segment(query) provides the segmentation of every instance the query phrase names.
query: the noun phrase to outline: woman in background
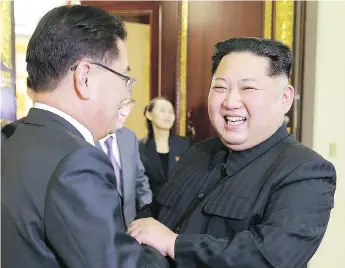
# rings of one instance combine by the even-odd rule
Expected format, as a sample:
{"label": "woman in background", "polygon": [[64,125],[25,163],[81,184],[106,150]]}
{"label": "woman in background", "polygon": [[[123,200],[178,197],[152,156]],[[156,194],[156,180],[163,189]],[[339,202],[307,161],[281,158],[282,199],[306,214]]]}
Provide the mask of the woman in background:
{"label": "woman in background", "polygon": [[144,138],[140,141],[139,147],[141,159],[144,165],[153,195],[156,196],[163,185],[167,181],[180,157],[189,148],[189,143],[186,138],[175,135],[171,133],[171,130],[175,121],[175,114],[173,105],[166,98],[159,97],[152,100],[146,107],[144,113],[147,120],[148,136]]}

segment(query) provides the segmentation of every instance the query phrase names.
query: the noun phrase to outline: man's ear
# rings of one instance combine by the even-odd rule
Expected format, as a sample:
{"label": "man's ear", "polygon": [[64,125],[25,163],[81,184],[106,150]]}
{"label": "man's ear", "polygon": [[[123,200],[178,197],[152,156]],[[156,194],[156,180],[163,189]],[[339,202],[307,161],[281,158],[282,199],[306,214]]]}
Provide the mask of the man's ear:
{"label": "man's ear", "polygon": [[91,66],[88,62],[80,62],[75,71],[74,72],[75,89],[77,94],[80,98],[85,100],[89,99],[90,95],[90,89],[89,82]]}
{"label": "man's ear", "polygon": [[285,114],[290,110],[294,100],[294,88],[290,85],[289,85],[283,90],[282,95],[282,102],[283,110]]}

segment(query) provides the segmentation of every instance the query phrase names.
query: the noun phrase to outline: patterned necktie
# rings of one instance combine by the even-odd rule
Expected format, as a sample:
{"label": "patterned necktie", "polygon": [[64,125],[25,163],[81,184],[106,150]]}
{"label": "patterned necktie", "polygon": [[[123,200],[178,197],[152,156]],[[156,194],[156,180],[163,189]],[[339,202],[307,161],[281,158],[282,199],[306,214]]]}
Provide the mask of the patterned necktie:
{"label": "patterned necktie", "polygon": [[105,144],[107,148],[107,155],[113,165],[116,177],[117,184],[117,188],[120,195],[121,197],[122,195],[122,185],[123,187],[122,178],[122,171],[120,167],[117,162],[113,153],[113,137],[111,136],[105,140]]}

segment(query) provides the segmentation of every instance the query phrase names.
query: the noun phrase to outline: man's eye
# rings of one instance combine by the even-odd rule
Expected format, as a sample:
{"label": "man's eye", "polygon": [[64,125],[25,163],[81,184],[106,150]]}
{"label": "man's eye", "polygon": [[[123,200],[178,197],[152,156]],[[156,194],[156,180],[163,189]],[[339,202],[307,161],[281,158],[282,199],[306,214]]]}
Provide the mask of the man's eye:
{"label": "man's eye", "polygon": [[213,86],[213,90],[214,89],[218,91],[223,91],[227,90],[227,88],[222,86]]}

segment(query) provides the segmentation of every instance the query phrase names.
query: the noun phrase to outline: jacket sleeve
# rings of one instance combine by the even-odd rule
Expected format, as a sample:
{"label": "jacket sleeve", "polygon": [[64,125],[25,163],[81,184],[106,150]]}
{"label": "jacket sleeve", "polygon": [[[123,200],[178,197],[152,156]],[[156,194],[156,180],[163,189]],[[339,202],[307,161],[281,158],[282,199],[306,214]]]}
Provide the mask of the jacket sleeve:
{"label": "jacket sleeve", "polygon": [[166,263],[166,259],[153,250],[141,247],[134,238],[126,234],[119,197],[116,187],[115,175],[110,162],[102,152],[96,148],[88,146],[76,150],[64,158],[59,164],[52,175],[46,196],[45,219],[45,229],[48,242],[65,267],[77,268],[82,267],[98,268],[103,267],[160,267]]}
{"label": "jacket sleeve", "polygon": [[238,233],[233,238],[215,238],[208,235],[198,234],[182,234],[178,236],[175,245],[175,259],[178,267],[197,267],[201,264],[213,267],[219,267],[236,268],[240,267],[255,268],[267,267],[294,268],[304,267],[313,255],[320,244],[326,230],[334,200],[334,196],[336,180],[336,174],[333,165],[326,161],[317,161],[305,162],[289,174],[280,185],[273,190],[267,201],[262,221],[259,225],[255,225],[245,231]]}
{"label": "jacket sleeve", "polygon": [[144,205],[149,204],[152,202],[152,192],[150,186],[148,177],[145,174],[145,169],[140,157],[138,139],[134,136],[135,137],[134,141],[135,145],[135,155],[137,166],[136,187],[136,198],[138,206],[138,210],[144,206]]}

